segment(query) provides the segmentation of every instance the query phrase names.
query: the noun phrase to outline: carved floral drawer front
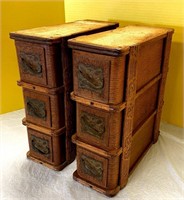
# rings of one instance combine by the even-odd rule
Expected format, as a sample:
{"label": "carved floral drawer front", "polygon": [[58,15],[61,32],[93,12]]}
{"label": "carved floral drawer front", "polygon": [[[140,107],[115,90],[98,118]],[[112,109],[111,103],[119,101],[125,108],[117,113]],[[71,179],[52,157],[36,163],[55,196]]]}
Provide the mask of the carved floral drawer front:
{"label": "carved floral drawer front", "polygon": [[[123,59],[121,59],[122,62],[117,63],[115,58],[107,56],[79,51],[73,50],[73,62],[74,84],[74,91],[75,95],[76,95],[94,100],[105,103],[121,103],[123,99],[123,87],[122,87],[124,79],[124,72]],[[115,92],[118,92],[118,95],[114,95]]]}
{"label": "carved floral drawer front", "polygon": [[26,119],[27,121],[44,127],[56,129],[60,128],[64,126],[64,119],[63,115],[64,111],[63,95],[62,93],[55,95],[48,95],[44,93],[40,93],[33,90],[25,89],[23,89],[26,114]]}
{"label": "carved floral drawer front", "polygon": [[101,188],[105,188],[109,190],[111,190],[115,189],[118,185],[119,164],[120,155],[108,155],[108,152],[104,153],[104,151],[96,148],[93,148],[93,146],[90,146],[90,148],[86,147],[84,142],[82,146],[78,145],[77,146],[77,172],[80,177],[85,180],[86,180],[95,185],[99,185]]}
{"label": "carved floral drawer front", "polygon": [[53,160],[52,143],[52,141],[51,136],[50,136],[43,134],[40,133],[32,129],[28,129],[28,135],[30,150],[31,154],[37,157],[38,158],[42,159],[48,162],[52,162]]}
{"label": "carved floral drawer front", "polygon": [[17,55],[18,59],[19,66],[21,79],[22,80],[26,82],[34,83],[43,85],[47,84],[46,71],[46,66],[45,53],[44,48],[40,45],[33,44],[29,43],[21,42],[16,42]]}
{"label": "carved floral drawer front", "polygon": [[109,149],[119,148],[120,146],[121,123],[122,119],[122,112],[119,112],[113,113],[105,111],[88,106],[82,105],[84,104],[77,103],[77,135],[81,140],[93,145]]}
{"label": "carved floral drawer front", "polygon": [[107,172],[108,160],[95,154],[94,154],[79,147],[77,147],[77,156],[78,154],[77,160],[77,164],[78,174],[82,177],[90,181],[91,182],[101,186],[106,187],[107,183]]}
{"label": "carved floral drawer front", "polygon": [[34,43],[17,41],[15,42],[16,46],[17,54],[21,81],[47,87],[49,88],[61,86],[63,84],[62,77],[61,51],[60,47],[61,46],[57,44],[53,45],[43,45]]}

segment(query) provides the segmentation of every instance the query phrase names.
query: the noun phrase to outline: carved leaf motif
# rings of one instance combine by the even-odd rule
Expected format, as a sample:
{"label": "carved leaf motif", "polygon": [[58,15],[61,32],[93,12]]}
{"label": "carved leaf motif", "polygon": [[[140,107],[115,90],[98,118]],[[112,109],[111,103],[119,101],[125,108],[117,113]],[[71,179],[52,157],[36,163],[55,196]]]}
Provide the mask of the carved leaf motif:
{"label": "carved leaf motif", "polygon": [[90,66],[80,63],[78,66],[78,75],[79,87],[82,88],[91,90],[95,92],[101,93],[103,88],[104,88],[104,83],[103,72],[102,68],[96,68],[92,66]]}
{"label": "carved leaf motif", "polygon": [[105,122],[104,118],[91,114],[90,114],[86,112],[82,112],[80,117],[81,127],[82,132],[85,132],[96,137],[100,139],[102,138],[105,131]]}
{"label": "carved leaf motif", "polygon": [[81,165],[83,172],[98,179],[99,180],[101,180],[103,176],[103,167],[102,162],[96,160],[92,158],[85,155],[82,155],[81,158]]}
{"label": "carved leaf motif", "polygon": [[41,76],[42,74],[42,65],[40,64],[40,60],[39,55],[27,54],[23,52],[20,53],[21,67],[24,72],[24,73],[28,73],[32,75],[34,75]]}
{"label": "carved leaf motif", "polygon": [[50,141],[37,137],[32,135],[31,138],[32,149],[36,152],[44,155],[48,156],[49,153],[50,155],[49,142]]}
{"label": "carved leaf motif", "polygon": [[45,103],[36,99],[34,99],[27,97],[26,100],[27,110],[28,114],[34,117],[37,117],[45,120],[46,118],[46,112]]}

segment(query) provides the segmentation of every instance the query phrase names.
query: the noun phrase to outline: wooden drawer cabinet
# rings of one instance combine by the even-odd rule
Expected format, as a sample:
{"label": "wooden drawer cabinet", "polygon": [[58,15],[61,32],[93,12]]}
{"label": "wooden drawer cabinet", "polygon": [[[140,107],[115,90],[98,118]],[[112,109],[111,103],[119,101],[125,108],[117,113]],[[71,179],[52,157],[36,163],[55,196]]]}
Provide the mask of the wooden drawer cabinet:
{"label": "wooden drawer cabinet", "polygon": [[[45,165],[53,169],[52,165],[53,156],[58,157],[53,159],[60,159],[61,156],[66,158],[65,166],[70,163],[75,159],[76,149],[75,145],[71,141],[71,137],[76,131],[76,118],[74,117],[76,113],[76,105],[70,98],[70,94],[73,90],[72,51],[67,45],[67,40],[77,36],[100,32],[113,29],[118,27],[119,23],[101,21],[85,20],[80,20],[73,22],[67,23],[60,25],[34,28],[25,30],[21,30],[10,33],[10,38],[14,39],[15,43],[20,75],[19,85],[23,87],[23,92],[26,114],[26,122],[55,132],[65,127],[65,137],[62,139],[65,144],[65,148],[62,155],[56,152],[56,154],[51,142],[55,137],[42,134],[39,139],[35,133],[33,141],[37,141],[36,146],[45,141],[48,146],[54,150],[51,154],[42,156],[39,153],[39,159],[42,164],[50,162],[50,165]],[[30,146],[30,152],[31,156],[27,156],[33,160],[38,159],[38,152],[33,150],[37,147]],[[61,169],[59,168],[53,167],[56,169]]]}
{"label": "wooden drawer cabinet", "polygon": [[[159,127],[163,103],[164,91],[168,68],[169,55],[173,30],[163,28],[140,26],[127,26],[110,31],[78,37],[68,40],[68,44],[73,53],[73,68],[74,90],[71,94],[71,98],[77,102],[77,132],[74,141],[77,145],[77,169],[73,175],[75,180],[109,196],[115,195],[121,188],[125,187],[130,173],[135,166],[151,145],[157,141],[159,134]],[[112,162],[103,155],[110,155],[113,151],[117,153]],[[112,180],[112,188],[109,184],[108,180]],[[111,170],[115,172],[111,174]]]}
{"label": "wooden drawer cabinet", "polygon": [[15,44],[16,48],[18,61],[19,65],[20,79],[22,81],[42,86],[50,88],[58,87],[64,85],[68,87],[72,79],[70,79],[71,74],[71,53],[67,47],[67,40],[76,36],[98,32],[113,29],[117,27],[119,23],[115,23],[87,20],[80,20],[55,26],[41,27],[13,32],[10,33],[10,37],[15,40]]}

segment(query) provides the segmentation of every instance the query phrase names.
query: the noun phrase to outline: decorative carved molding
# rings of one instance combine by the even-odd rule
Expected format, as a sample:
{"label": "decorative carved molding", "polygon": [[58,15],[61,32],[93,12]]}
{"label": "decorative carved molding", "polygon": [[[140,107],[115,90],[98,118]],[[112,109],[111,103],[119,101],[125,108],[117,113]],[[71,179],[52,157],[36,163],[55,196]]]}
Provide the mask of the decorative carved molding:
{"label": "decorative carved molding", "polygon": [[48,156],[49,156],[50,152],[49,145],[49,141],[42,138],[37,137],[33,135],[31,135],[31,141],[32,149],[36,152],[43,155]]}
{"label": "decorative carved molding", "polygon": [[131,152],[131,148],[132,138],[132,134],[128,135],[125,139],[125,145],[123,151],[124,159],[128,159]]}
{"label": "decorative carved molding", "polygon": [[79,63],[78,68],[78,80],[79,88],[82,88],[90,90],[95,92],[100,93],[103,91],[104,85],[103,69],[99,67],[98,68],[91,66],[86,65],[82,63]]}
{"label": "decorative carved molding", "polygon": [[20,65],[24,73],[28,73],[32,75],[41,76],[42,76],[42,66],[40,62],[40,58],[39,55],[28,54],[23,52],[22,53],[21,51],[20,56],[21,65]]}
{"label": "decorative carved molding", "polygon": [[96,160],[92,158],[82,154],[80,160],[82,171],[87,174],[94,177],[99,180],[102,180],[103,176],[103,166],[102,162]]}
{"label": "decorative carved molding", "polygon": [[28,114],[34,117],[37,117],[45,120],[46,118],[46,114],[47,116],[46,110],[45,103],[39,100],[30,98],[28,97],[26,97],[26,105]]}
{"label": "decorative carved molding", "polygon": [[80,120],[81,126],[81,131],[87,133],[96,137],[100,139],[104,138],[103,137],[103,135],[105,131],[105,119],[101,117],[91,114],[90,114],[86,112],[81,112]]}

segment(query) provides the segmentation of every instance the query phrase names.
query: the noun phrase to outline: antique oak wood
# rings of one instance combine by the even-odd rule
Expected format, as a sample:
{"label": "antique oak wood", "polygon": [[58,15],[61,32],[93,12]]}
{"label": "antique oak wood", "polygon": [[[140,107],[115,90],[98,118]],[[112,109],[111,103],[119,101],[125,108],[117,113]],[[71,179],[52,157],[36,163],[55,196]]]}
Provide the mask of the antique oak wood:
{"label": "antique oak wood", "polygon": [[150,146],[157,141],[159,134],[159,128],[165,84],[168,68],[169,55],[173,31],[172,29],[144,26],[127,26],[125,27],[100,33],[83,36],[68,40],[68,44],[73,52],[73,70],[74,90],[71,94],[71,98],[77,102],[77,131],[73,138],[73,142],[77,144],[77,169],[73,175],[75,180],[109,196],[113,196],[122,188],[126,185],[130,173]]}
{"label": "antique oak wood", "polygon": [[[76,109],[75,102],[71,101],[70,96],[71,91],[73,91],[72,64],[72,53],[67,44],[67,40],[77,36],[90,34],[108,30],[118,27],[118,23],[114,23],[101,21],[85,20],[80,20],[74,22],[66,23],[61,25],[41,27],[18,31],[10,33],[10,38],[14,39],[16,48],[18,63],[19,64],[20,80],[17,85],[22,86],[25,106],[26,119],[25,119],[28,130],[28,137],[30,146],[30,150],[27,155],[33,160],[43,164],[55,170],[60,170],[75,159],[76,150],[75,146],[71,141],[71,137],[76,131],[75,117]],[[44,150],[43,144],[47,144]],[[45,152],[48,151],[48,156]],[[61,129],[65,131],[60,132]]]}

